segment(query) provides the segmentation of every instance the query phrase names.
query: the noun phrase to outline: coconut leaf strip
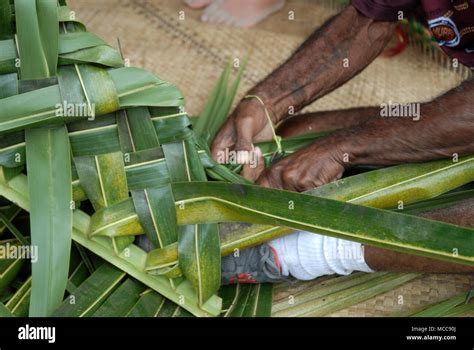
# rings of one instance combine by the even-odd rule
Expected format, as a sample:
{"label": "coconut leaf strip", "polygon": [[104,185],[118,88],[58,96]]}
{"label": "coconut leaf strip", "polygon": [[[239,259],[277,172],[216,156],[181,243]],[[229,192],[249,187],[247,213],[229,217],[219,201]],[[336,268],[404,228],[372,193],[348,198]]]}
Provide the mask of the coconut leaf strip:
{"label": "coconut leaf strip", "polygon": [[318,317],[325,316],[363,301],[391,290],[420,277],[420,274],[412,273],[408,274],[400,273],[389,273],[381,275],[376,278],[364,283],[336,292],[317,298],[308,301],[293,307],[277,312],[273,313],[273,317]]}
{"label": "coconut leaf strip", "polygon": [[276,300],[273,304],[272,308],[272,312],[276,314],[284,310],[293,308],[319,298],[347,289],[360,285],[362,285],[374,279],[387,274],[387,272],[367,273],[356,272],[346,276],[337,276],[320,282],[310,288],[305,289],[301,292],[293,293],[289,296],[280,300]]}
{"label": "coconut leaf strip", "polygon": [[132,191],[133,202],[144,231],[155,247],[162,248],[177,241],[178,228],[171,185],[165,185],[155,188],[149,188],[142,191]]}
{"label": "coconut leaf strip", "polygon": [[400,203],[407,204],[435,197],[474,180],[474,156],[461,158],[454,163],[451,159],[445,160],[428,162],[420,164],[410,164],[395,166],[353,176],[315,189],[308,192],[313,195],[380,208],[390,208],[397,207]]}
{"label": "coconut leaf strip", "polygon": [[[189,225],[181,227],[178,236],[178,251],[180,263],[180,268],[184,275],[193,285],[197,292],[200,305],[208,299],[219,289],[220,283],[220,254],[218,229],[216,225]],[[166,161],[172,181],[182,181],[205,180],[206,178],[199,156],[191,140],[182,140],[184,141],[163,145],[163,150],[166,157]]]}
{"label": "coconut leaf strip", "polygon": [[32,277],[30,276],[27,280],[23,282],[18,290],[13,294],[5,305],[15,316],[20,317],[24,317],[28,316],[29,305],[29,301],[31,292],[31,285]]}
{"label": "coconut leaf strip", "polygon": [[[334,236],[403,252],[416,254],[470,265],[474,265],[474,237],[471,229],[397,213],[307,195],[255,186],[226,184],[222,183],[178,183],[173,185],[175,200],[185,208],[177,211],[179,224],[192,223],[238,221],[242,222],[265,223]],[[294,203],[295,210],[288,209],[288,203]]]}
{"label": "coconut leaf strip", "polygon": [[10,2],[10,0],[0,0],[0,39],[3,39],[12,35],[13,35],[13,23],[12,8]]}
{"label": "coconut leaf strip", "polygon": [[125,317],[138,301],[142,292],[147,288],[140,283],[130,278],[127,278],[104,302],[92,315],[94,317]]}
{"label": "coconut leaf strip", "polygon": [[[172,193],[169,183],[158,187],[148,188],[132,191],[132,196],[138,216],[147,236],[154,247],[162,247],[177,241],[177,230],[176,217]],[[141,153],[144,155],[154,149],[158,149],[160,145],[158,137],[148,108],[136,108],[129,109],[121,116],[120,121],[124,126],[122,127],[123,131],[126,135],[121,136],[121,139],[129,140],[132,151],[138,151],[137,155]],[[152,159],[156,159],[156,155],[153,151]],[[163,175],[166,179],[169,176]]]}
{"label": "coconut leaf strip", "polygon": [[99,268],[77,288],[73,294],[67,298],[53,314],[56,317],[78,317],[91,316],[117,287],[121,281],[125,278],[126,273],[109,264],[104,264]]}
{"label": "coconut leaf strip", "polygon": [[201,138],[207,143],[211,141],[209,130],[211,124],[213,123],[215,115],[220,107],[224,102],[227,91],[227,87],[232,65],[231,61],[229,60],[218,80],[215,87],[212,91],[203,111],[200,115],[198,119],[194,124],[194,129],[197,137]]}
{"label": "coconut leaf strip", "polygon": [[[146,253],[137,247],[131,245],[126,258],[123,252],[118,256],[112,249],[110,241],[99,237],[91,240],[88,235],[91,224],[89,216],[77,209],[74,213],[74,222],[73,239],[80,244],[119,268],[149,287],[155,290],[173,302],[179,304],[184,296],[185,302],[182,307],[197,316],[202,316],[219,315],[221,308],[221,299],[215,296],[212,297],[199,308],[198,302],[194,291],[189,283],[185,281],[175,288],[171,286],[167,278],[158,276],[153,276],[144,271],[146,259]],[[29,209],[28,188],[26,176],[19,175],[8,182],[0,181],[0,194],[21,207],[25,210]]]}
{"label": "coconut leaf strip", "polygon": [[[429,198],[433,195],[432,190],[432,184],[436,181],[437,191],[442,192],[450,190],[453,185],[451,178],[456,176],[460,173],[463,175],[470,173],[472,164],[471,161],[461,161],[454,164],[448,161],[440,161],[423,164],[417,169],[411,165],[406,165],[373,171],[370,176],[382,179],[391,179],[383,181],[387,189],[386,191],[377,191],[373,198],[378,198],[378,202],[370,205],[385,205],[389,206],[395,193],[403,195],[413,187],[419,188],[420,193],[426,197],[419,196],[421,198]],[[233,251],[236,247],[244,248],[259,244],[267,240],[291,233],[292,229],[282,227],[260,226],[251,227],[247,232],[237,232],[231,237],[226,240],[225,236],[221,243],[222,254],[228,254]],[[320,187],[321,191],[309,192],[342,200],[352,198],[373,190],[374,186],[366,187],[362,179],[366,178],[369,174],[364,174],[345,179],[345,186],[341,188],[341,192],[346,195],[337,196],[337,184],[331,184]],[[360,204],[364,204],[368,197],[363,196],[356,201]],[[398,175],[401,179],[401,187],[400,191],[395,180]],[[472,178],[465,176],[462,182],[469,182]],[[165,264],[172,264],[177,262],[176,261],[166,261]],[[389,201],[384,204],[384,199],[386,195]],[[382,185],[377,188],[383,189]],[[363,187],[359,190],[359,186]]]}
{"label": "coconut leaf strip", "polygon": [[273,286],[270,284],[245,285],[237,284],[228,286],[222,287],[219,293],[223,299],[223,317],[270,317],[272,308],[272,296]]}
{"label": "coconut leaf strip", "polygon": [[[137,68],[119,68],[108,71],[88,65],[80,65],[79,72],[85,90],[95,108],[95,117],[101,116],[108,113],[113,112],[120,108],[131,106],[154,106],[158,107],[171,106],[181,106],[183,98],[179,91],[173,86],[163,82],[148,72]],[[58,84],[25,93],[0,100],[0,132],[3,133],[36,126],[54,125],[72,121],[76,118],[58,118],[58,107],[64,103]]]}
{"label": "coconut leaf strip", "polygon": [[128,317],[156,317],[167,300],[162,296],[152,290],[148,289],[141,294],[138,300],[128,312],[125,316]]}
{"label": "coconut leaf strip", "polygon": [[[98,210],[128,200],[128,191],[127,180],[125,174],[123,156],[122,152],[117,152],[91,157],[80,157],[75,159],[75,163],[80,178],[85,184],[85,190],[95,209]],[[115,249],[119,252],[133,242],[133,237],[112,237],[112,241]]]}
{"label": "coconut leaf strip", "polygon": [[66,286],[67,280],[71,242],[72,220],[72,194],[69,141],[66,127],[52,129],[33,129],[28,131],[26,135],[27,146],[28,172],[30,177],[29,186],[29,195],[31,199],[31,244],[38,247],[38,262],[32,265],[33,282],[30,306],[30,316],[48,316],[61,303]]}
{"label": "coconut leaf strip", "polygon": [[[129,131],[126,129],[131,127],[120,117],[115,125],[110,119],[111,115],[107,115],[93,121],[88,117],[73,118],[69,117],[68,119],[74,119],[75,123],[68,125],[70,141],[75,157],[80,156],[93,155],[116,152],[121,150],[125,155],[138,151],[129,144],[125,149],[122,144],[124,138]],[[0,140],[0,165],[8,167],[16,167],[25,164],[24,149],[24,132],[15,132],[3,136]],[[173,142],[180,139],[188,137],[192,131],[186,127],[189,123],[189,119],[185,116],[181,115],[176,115],[171,117],[153,120],[153,124],[161,142],[166,143]],[[81,99],[77,100],[71,96],[71,85],[69,85],[68,94],[60,98],[73,103],[83,103],[82,92],[77,88],[78,94]],[[60,72],[59,82],[62,83],[63,76],[60,74],[65,70],[61,69]],[[151,157],[151,159],[163,158],[164,155]],[[120,115],[127,112],[124,110],[117,113]],[[204,152],[200,152],[201,159],[204,156]],[[206,167],[208,163],[206,160]]]}
{"label": "coconut leaf strip", "polygon": [[[439,317],[446,316],[451,314],[455,308],[465,304],[467,293],[463,293],[453,297],[436,304],[430,305],[423,310],[414,313],[409,316],[413,317]],[[473,305],[470,305],[471,310],[473,307]],[[467,310],[467,307],[462,308]]]}
{"label": "coconut leaf strip", "polygon": [[17,41],[21,63],[20,69],[22,80],[42,79],[47,77],[56,76],[59,39],[59,31],[57,7],[57,0],[15,0],[15,15],[18,41]]}

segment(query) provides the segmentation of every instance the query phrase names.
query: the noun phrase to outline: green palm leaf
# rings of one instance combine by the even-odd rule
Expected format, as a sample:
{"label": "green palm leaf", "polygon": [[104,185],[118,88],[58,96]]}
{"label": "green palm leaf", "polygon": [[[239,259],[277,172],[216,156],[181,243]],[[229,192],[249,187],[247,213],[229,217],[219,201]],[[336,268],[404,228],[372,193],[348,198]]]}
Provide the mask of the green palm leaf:
{"label": "green palm leaf", "polygon": [[57,61],[59,46],[58,40],[59,31],[58,22],[57,1],[53,0],[45,0],[41,1],[31,0],[15,0],[15,16],[17,29],[19,54],[21,62],[21,74],[23,80],[34,79],[42,79],[55,76],[57,69]]}
{"label": "green palm leaf", "polygon": [[272,309],[272,294],[273,286],[270,284],[258,284],[254,285],[250,284],[247,285],[237,284],[236,285],[228,286],[221,288],[220,294],[223,299],[223,317],[270,317]]}
{"label": "green palm leaf", "polygon": [[349,307],[378,295],[394,289],[421,276],[420,274],[412,273],[408,274],[400,273],[375,273],[368,277],[360,276],[360,280],[354,279],[347,280],[342,283],[338,282],[341,278],[334,279],[334,284],[329,287],[318,288],[313,291],[309,290],[305,294],[294,297],[295,305],[288,305],[284,308],[279,307],[273,314],[273,316],[280,317],[318,317],[325,316],[342,309]]}
{"label": "green palm leaf", "polygon": [[8,301],[5,306],[17,317],[24,317],[28,316],[29,306],[31,291],[31,287],[32,277],[30,277],[25,281],[23,282],[21,286]]}
{"label": "green palm leaf", "polygon": [[[9,291],[4,296],[2,314],[20,316],[30,315],[183,317],[221,315],[249,317],[270,316],[272,287],[265,285],[220,287],[220,256],[299,230],[305,230],[353,240],[389,249],[472,265],[474,260],[473,230],[406,215],[453,204],[471,196],[469,189],[441,196],[474,180],[474,163],[471,156],[461,159],[400,166],[363,173],[302,194],[255,187],[238,175],[239,166],[217,164],[210,156],[209,144],[230,111],[247,61],[247,56],[229,87],[232,66],[229,61],[201,116],[191,121],[183,110],[184,99],[176,88],[144,70],[124,67],[120,53],[86,30],[84,25],[71,17],[64,0],[16,0],[12,8],[9,0],[0,0],[0,182],[0,195],[9,200],[0,204],[0,232],[25,244],[38,244],[40,261],[33,265],[33,274],[14,263],[1,267],[6,271],[0,284]],[[328,287],[299,294],[293,308],[277,303],[273,311],[275,315],[325,315],[405,283],[419,275],[389,273],[342,278]],[[286,154],[290,154],[325,134],[311,134],[282,141]],[[86,105],[91,121],[75,114],[71,117],[58,116],[58,104]],[[224,231],[220,235],[218,223],[233,221],[257,224],[234,232]],[[18,213],[20,208],[30,212],[32,237],[25,236]],[[154,249],[148,253],[133,243],[137,235],[146,235]],[[260,143],[267,164],[275,151],[275,143]],[[460,314],[468,309],[448,301],[443,313]],[[222,182],[206,182],[209,177]],[[71,237],[76,244],[71,251]]]}
{"label": "green palm leaf", "polygon": [[[56,129],[34,129],[26,132],[28,172],[30,176],[29,188],[32,212],[31,218],[32,244],[38,247],[38,262],[32,265],[33,282],[30,303],[30,316],[47,316],[61,303],[66,288],[72,225],[72,196],[69,141],[66,127],[60,127]],[[33,83],[33,79],[47,79],[56,75],[59,46],[58,42],[59,34],[57,4],[55,0],[38,1],[32,0],[15,0],[15,15],[19,50],[21,79],[26,82],[20,85],[21,92],[27,92],[36,86],[51,85],[51,80]]]}
{"label": "green palm leaf", "polygon": [[62,301],[66,287],[69,262],[69,254],[71,243],[72,219],[72,210],[71,206],[72,198],[69,141],[65,127],[54,129],[32,129],[27,133],[26,138],[28,144],[27,151],[29,182],[29,189],[31,201],[31,244],[38,247],[38,261],[32,265],[33,279],[30,313],[33,316],[45,316],[50,314]]}
{"label": "green palm leaf", "polygon": [[[176,201],[186,208],[178,212],[178,221],[182,224],[191,223],[241,221],[285,226],[357,241],[376,246],[470,265],[474,265],[474,230],[392,212],[360,206],[308,195],[244,185],[213,183],[194,183],[185,185],[177,183],[173,188]],[[294,203],[295,210],[288,210],[288,203]],[[209,208],[213,209],[211,214]]]}
{"label": "green palm leaf", "polygon": [[98,269],[82,284],[77,288],[75,292],[65,299],[63,303],[56,310],[52,315],[56,317],[70,317],[74,316],[78,317],[91,316],[117,287],[121,281],[125,278],[126,273],[108,264],[104,264]]}

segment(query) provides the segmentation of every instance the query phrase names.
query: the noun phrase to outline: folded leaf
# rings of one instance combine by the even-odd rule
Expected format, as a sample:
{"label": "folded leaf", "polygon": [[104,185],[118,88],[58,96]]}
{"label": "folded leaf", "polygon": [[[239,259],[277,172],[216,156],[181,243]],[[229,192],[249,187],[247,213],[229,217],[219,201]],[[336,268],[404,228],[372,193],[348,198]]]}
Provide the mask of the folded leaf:
{"label": "folded leaf", "polygon": [[356,241],[384,248],[470,265],[474,265],[474,230],[457,226],[397,213],[296,193],[253,186],[216,183],[193,183],[188,184],[178,183],[173,185],[175,200],[185,209],[177,211],[179,224],[193,223],[226,222],[233,221],[284,226]]}

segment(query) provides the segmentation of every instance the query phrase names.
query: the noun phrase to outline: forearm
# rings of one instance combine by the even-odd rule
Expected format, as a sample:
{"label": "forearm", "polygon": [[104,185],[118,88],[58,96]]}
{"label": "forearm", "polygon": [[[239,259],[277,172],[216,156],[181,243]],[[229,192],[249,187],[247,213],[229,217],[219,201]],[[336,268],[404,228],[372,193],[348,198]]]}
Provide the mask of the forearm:
{"label": "forearm", "polygon": [[416,121],[412,118],[392,117],[384,118],[380,116],[369,120],[355,127],[337,132],[331,136],[343,140],[342,152],[349,155],[349,163],[356,164],[387,165],[400,163],[424,161],[452,157],[456,154],[460,156],[474,154],[474,112],[472,108],[472,103],[474,96],[474,80],[464,84],[433,101],[420,105],[420,119]]}
{"label": "forearm", "polygon": [[359,107],[361,108],[356,108],[341,110],[326,111],[310,113],[295,116],[285,120],[277,129],[277,134],[283,137],[289,137],[302,135],[315,132],[335,131],[340,129],[349,128],[359,124],[380,114],[380,107]]}
{"label": "forearm", "polygon": [[[383,249],[369,246],[365,246],[365,253],[364,255],[366,263],[373,269],[379,271],[423,272],[440,273],[460,273],[469,272],[474,273],[474,267],[446,262],[424,257],[416,256]],[[474,214],[472,210],[474,203],[474,199],[469,199],[455,205],[455,206],[424,213],[418,216],[433,220],[436,220],[458,225],[474,228]]]}
{"label": "forearm", "polygon": [[392,37],[395,23],[375,21],[363,16],[354,7],[350,6],[342,12],[342,13],[331,19],[308,38],[304,44],[294,53],[290,59],[254,88],[250,93],[261,96],[271,108],[276,122],[284,119],[287,115],[289,106],[293,106],[296,112],[313,101],[340,86],[357,74],[376,58]]}

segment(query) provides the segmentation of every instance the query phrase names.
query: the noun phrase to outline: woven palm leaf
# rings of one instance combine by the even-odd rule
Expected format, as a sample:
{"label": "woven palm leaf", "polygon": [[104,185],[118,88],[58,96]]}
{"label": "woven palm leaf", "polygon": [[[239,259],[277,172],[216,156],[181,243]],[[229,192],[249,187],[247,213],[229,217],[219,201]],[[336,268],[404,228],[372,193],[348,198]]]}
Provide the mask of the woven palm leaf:
{"label": "woven palm leaf", "polygon": [[[299,229],[335,236],[400,251],[474,265],[474,248],[472,230],[377,208],[392,209],[399,202],[414,203],[432,198],[470,182],[474,179],[474,158],[466,157],[454,163],[450,160],[389,168],[366,173],[302,194],[256,187],[238,175],[238,167],[218,165],[210,156],[208,145],[230,110],[245,63],[241,68],[234,83],[228,88],[231,66],[227,66],[199,119],[191,121],[184,109],[184,99],[177,88],[144,70],[124,66],[120,53],[86,30],[63,0],[0,0],[0,195],[8,201],[0,210],[1,231],[8,229],[17,244],[38,246],[38,261],[32,264],[32,277],[19,276],[20,263],[2,266],[8,273],[1,281],[6,287],[2,313],[15,315],[48,316],[187,316],[217,316],[223,311],[223,316],[261,316],[270,314],[271,290],[269,286],[228,287],[220,290],[220,258],[238,249],[253,246]],[[282,141],[286,154],[290,154],[321,135],[310,136]],[[257,224],[219,235],[219,222],[244,222]],[[29,212],[31,231],[19,229],[19,208]],[[276,150],[274,142],[260,144],[267,161]],[[138,236],[146,236],[152,249],[148,252],[136,245]],[[452,255],[453,247],[467,247]]]}

